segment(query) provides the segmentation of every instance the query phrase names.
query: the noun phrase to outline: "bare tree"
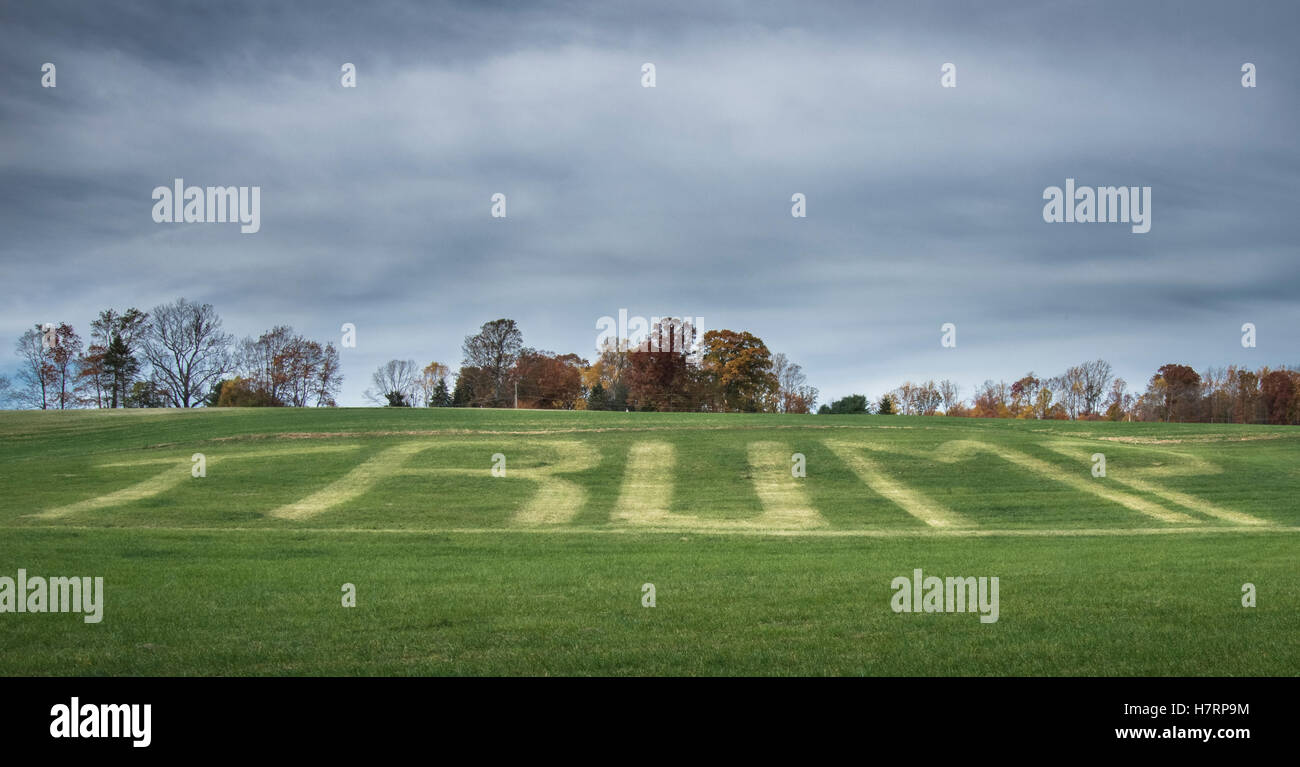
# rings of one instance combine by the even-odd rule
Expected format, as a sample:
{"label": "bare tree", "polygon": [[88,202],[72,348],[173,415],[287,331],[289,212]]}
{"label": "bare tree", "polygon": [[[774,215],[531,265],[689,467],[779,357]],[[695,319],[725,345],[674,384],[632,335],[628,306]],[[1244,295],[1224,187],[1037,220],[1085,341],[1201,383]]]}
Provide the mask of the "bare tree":
{"label": "bare tree", "polygon": [[789,361],[783,353],[777,353],[772,358],[772,371],[778,382],[776,412],[805,414],[812,412],[819,394],[817,388],[809,385],[800,365]]}
{"label": "bare tree", "polygon": [[1076,419],[1084,407],[1085,397],[1084,371],[1083,366],[1071,366],[1060,376],[1052,378],[1049,382],[1058,402],[1063,406],[1070,419]]}
{"label": "bare tree", "polygon": [[18,388],[14,396],[20,404],[26,407],[41,409],[48,409],[51,405],[57,377],[53,360],[53,345],[47,341],[48,336],[39,324],[21,335],[14,346],[22,364],[18,374]]}
{"label": "bare tree", "polygon": [[783,352],[773,353],[771,360],[771,372],[776,378],[778,384],[775,393],[775,400],[770,407],[771,412],[785,412],[782,406],[786,389],[784,385],[785,380],[792,375],[790,368],[792,364]]}
{"label": "bare tree", "polygon": [[1096,413],[1102,402],[1112,379],[1112,368],[1108,362],[1100,359],[1083,363],[1079,368],[1081,372],[1082,394],[1082,413],[1087,416]]}
{"label": "bare tree", "polygon": [[250,382],[251,386],[266,393],[272,402],[287,404],[288,398],[286,390],[290,385],[286,363],[295,339],[292,328],[282,325],[274,327],[257,338],[246,337],[239,345],[237,365],[241,376]]}
{"label": "bare tree", "polygon": [[623,342],[610,338],[604,340],[601,346],[599,356],[595,364],[599,366],[597,372],[600,381],[607,390],[612,389],[617,385],[621,383],[623,374],[629,366],[628,351],[629,345],[624,338]]}
{"label": "bare tree", "polygon": [[942,403],[942,396],[938,387],[933,380],[928,380],[923,384],[917,385],[914,391],[914,396],[916,400],[916,410],[918,414],[931,416],[935,414]]}
{"label": "bare tree", "polygon": [[378,404],[399,407],[408,407],[413,405],[419,391],[420,370],[413,360],[391,360],[375,370],[372,376],[373,389],[369,389],[363,394],[367,399]]}
{"label": "bare tree", "polygon": [[960,386],[948,379],[945,379],[938,384],[938,389],[944,411],[948,413],[961,403],[960,390]]}
{"label": "bare tree", "polygon": [[54,403],[61,410],[77,404],[79,398],[77,374],[78,362],[82,355],[82,339],[68,323],[59,323],[53,330],[52,334],[47,334],[47,340],[52,340],[52,347],[49,351],[48,360],[53,367],[53,389]]}
{"label": "bare tree", "polygon": [[341,387],[343,376],[341,372],[340,355],[332,343],[327,343],[320,352],[319,363],[315,370],[315,394],[317,407],[333,407],[337,406],[336,398]]}
{"label": "bare tree", "polygon": [[1112,420],[1131,420],[1131,415],[1134,399],[1132,395],[1128,393],[1126,381],[1122,378],[1114,378],[1110,386],[1110,391],[1107,403],[1107,417]]}
{"label": "bare tree", "polygon": [[895,390],[895,401],[901,414],[906,415],[912,415],[917,413],[917,390],[918,386],[910,381],[906,381]]}
{"label": "bare tree", "polygon": [[[283,355],[280,364],[287,385],[284,390],[289,405],[297,407],[305,407],[312,404],[312,398],[316,397],[316,406],[333,404],[333,393],[341,382],[341,377],[338,373],[337,354],[331,343],[325,346],[300,336],[295,336],[293,342]],[[322,384],[332,386],[333,391],[327,391],[321,401]],[[323,375],[325,367],[332,367],[333,376]]]}
{"label": "bare tree", "polygon": [[239,356],[241,375],[255,391],[262,392],[268,404],[304,407],[314,404],[318,406],[332,406],[342,379],[337,351],[332,344],[322,345],[295,333],[290,326],[276,326],[255,339],[248,337],[241,342]]}
{"label": "bare tree", "polygon": [[210,304],[197,304],[180,297],[176,302],[155,307],[142,342],[142,351],[153,367],[155,375],[175,407],[189,408],[197,404],[214,382],[231,370],[232,362],[229,349],[234,337],[221,331],[222,321]]}

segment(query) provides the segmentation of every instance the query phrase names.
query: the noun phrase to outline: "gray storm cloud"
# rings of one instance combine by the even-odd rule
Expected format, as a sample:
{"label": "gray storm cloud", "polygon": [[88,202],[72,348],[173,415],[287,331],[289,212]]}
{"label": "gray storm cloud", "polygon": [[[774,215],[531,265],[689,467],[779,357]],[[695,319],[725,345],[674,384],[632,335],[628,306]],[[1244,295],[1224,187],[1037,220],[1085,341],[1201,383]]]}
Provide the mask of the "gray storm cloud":
{"label": "gray storm cloud", "polygon": [[[530,346],[591,355],[598,317],[615,314],[704,316],[707,326],[749,329],[802,365],[825,400],[855,391],[876,395],[908,378],[954,378],[969,392],[982,380],[1048,372],[1100,355],[1136,386],[1166,361],[1206,365],[1296,363],[1298,150],[1294,3],[1060,4],[738,6],[562,4],[519,11],[487,4],[227,4],[203,13],[143,4],[111,7],[53,4],[0,9],[2,125],[0,357],[10,366],[13,340],[35,322],[68,321],[83,332],[100,308],[148,307],[181,296],[213,303],[240,337],[283,323],[319,339],[337,340],[343,322],[358,325],[358,348],[345,350],[343,404],[360,404],[372,369],[389,358],[459,363],[461,337],[497,316],[517,318]],[[1083,184],[1152,186],[1152,231],[1135,237],[1127,226],[1044,224],[1041,193],[1071,177]],[[154,224],[150,191],[177,178],[196,185],[261,186],[261,232],[241,236],[237,226]],[[1240,348],[1241,323],[1259,326],[1259,349]],[[940,324],[958,324],[958,348],[940,349]],[[57,64],[58,88],[40,88],[40,65]],[[508,218],[488,216],[493,193],[508,195]],[[356,63],[358,88],[339,87],[342,63]],[[942,63],[958,65],[958,87],[939,87]],[[1241,88],[1240,65],[1255,63],[1260,86]],[[808,218],[790,217],[792,193],[807,194]],[[641,63],[657,65],[657,87],[640,88]]]}

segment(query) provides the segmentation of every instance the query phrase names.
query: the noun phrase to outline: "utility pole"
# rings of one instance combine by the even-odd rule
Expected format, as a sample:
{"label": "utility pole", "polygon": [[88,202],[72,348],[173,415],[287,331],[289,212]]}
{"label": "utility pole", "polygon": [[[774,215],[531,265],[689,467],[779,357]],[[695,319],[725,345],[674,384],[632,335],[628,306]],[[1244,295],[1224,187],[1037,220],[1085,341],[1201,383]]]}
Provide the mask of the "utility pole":
{"label": "utility pole", "polygon": [[516,380],[514,383],[514,408],[517,409],[518,407],[518,383]]}

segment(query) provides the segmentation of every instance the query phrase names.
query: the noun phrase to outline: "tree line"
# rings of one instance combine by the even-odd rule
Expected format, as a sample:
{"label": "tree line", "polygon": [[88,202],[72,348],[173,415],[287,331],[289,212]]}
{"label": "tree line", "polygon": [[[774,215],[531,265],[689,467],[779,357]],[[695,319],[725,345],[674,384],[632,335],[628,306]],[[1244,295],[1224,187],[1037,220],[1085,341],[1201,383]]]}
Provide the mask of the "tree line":
{"label": "tree line", "polygon": [[773,354],[759,337],[749,332],[716,329],[700,335],[687,319],[667,318],[657,321],[647,336],[634,344],[628,339],[606,339],[593,362],[573,353],[560,354],[525,346],[522,332],[515,320],[504,318],[487,322],[464,339],[460,364],[454,375],[450,366],[435,361],[422,368],[413,360],[392,360],[375,371],[365,397],[376,404],[395,406],[468,407],[517,407],[551,409],[811,413],[818,396],[817,388],[809,386],[801,366],[779,353]]}
{"label": "tree line", "polygon": [[1250,368],[1234,366],[1210,368],[1200,374],[1188,365],[1170,363],[1160,366],[1140,393],[1129,392],[1127,381],[1113,375],[1110,364],[1101,359],[1072,366],[1059,376],[1041,377],[1031,372],[1013,382],[986,380],[967,401],[960,396],[960,388],[950,380],[905,383],[871,403],[865,395],[850,395],[820,407],[819,414],[883,414],[938,415],[986,418],[1300,424],[1300,367]]}
{"label": "tree line", "polygon": [[[748,331],[712,330],[699,334],[688,319],[660,319],[643,339],[605,339],[594,359],[526,347],[519,325],[512,319],[491,320],[464,338],[458,368],[435,361],[421,367],[413,360],[391,360],[375,370],[364,396],[375,404],[398,407],[507,407],[605,410],[812,413],[819,396],[799,366]],[[211,306],[182,298],[149,311],[104,309],[92,323],[86,340],[68,323],[37,325],[22,334],[14,346],[21,365],[14,383],[0,375],[0,403],[38,409],[225,406],[334,406],[343,380],[338,349],[279,326],[240,341],[222,330],[222,319]],[[986,380],[967,400],[952,380],[907,382],[873,400],[856,393],[819,406],[817,414],[939,415],[992,418],[1300,424],[1300,370],[1289,366],[1209,368],[1201,374],[1184,364],[1162,364],[1142,391],[1133,393],[1105,360],[1076,364],[1057,376],[1025,375],[1012,382]]]}
{"label": "tree line", "polygon": [[222,320],[210,304],[198,304],[182,298],[149,311],[104,309],[92,323],[86,340],[68,323],[37,325],[23,333],[15,343],[20,365],[15,383],[0,377],[0,396],[22,407],[44,409],[141,407],[248,406],[332,406],[343,380],[337,351],[331,343],[322,344],[295,334],[291,328],[279,325],[256,338],[237,339],[222,330]]}

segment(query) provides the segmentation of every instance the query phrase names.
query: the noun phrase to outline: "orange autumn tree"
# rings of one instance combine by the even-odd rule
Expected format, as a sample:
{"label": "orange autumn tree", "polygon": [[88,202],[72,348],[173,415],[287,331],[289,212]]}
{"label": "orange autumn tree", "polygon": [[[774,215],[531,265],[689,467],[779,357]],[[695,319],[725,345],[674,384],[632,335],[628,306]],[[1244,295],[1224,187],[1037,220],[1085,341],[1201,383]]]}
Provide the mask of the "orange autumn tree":
{"label": "orange autumn tree", "polygon": [[770,409],[779,392],[779,383],[774,373],[771,354],[761,339],[751,333],[726,330],[711,330],[704,334],[702,345],[701,370],[709,389],[711,409],[723,412],[730,411],[759,412]]}
{"label": "orange autumn tree", "polygon": [[513,370],[513,379],[518,384],[519,406],[546,409],[574,409],[583,392],[582,371],[587,365],[587,361],[574,354],[557,355],[553,353],[531,349],[522,349],[519,354]]}

